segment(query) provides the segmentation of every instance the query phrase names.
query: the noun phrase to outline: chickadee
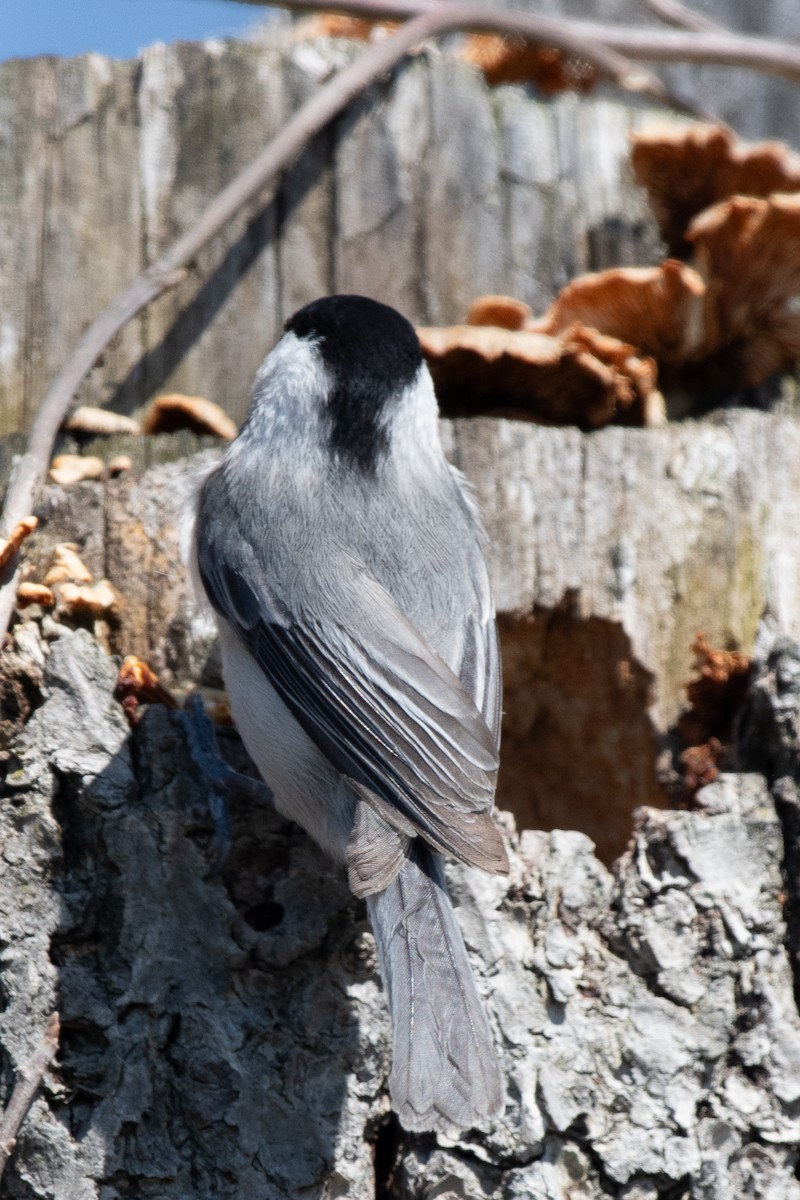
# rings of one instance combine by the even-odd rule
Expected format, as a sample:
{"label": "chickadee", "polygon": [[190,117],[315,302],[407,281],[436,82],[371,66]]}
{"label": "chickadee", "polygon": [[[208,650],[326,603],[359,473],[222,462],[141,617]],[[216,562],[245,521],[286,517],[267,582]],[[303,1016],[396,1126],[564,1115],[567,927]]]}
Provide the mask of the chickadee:
{"label": "chickadee", "polygon": [[346,865],[351,890],[367,902],[394,1030],[391,1102],[406,1130],[468,1128],[501,1111],[504,1090],[492,1040],[444,881],[442,854],[497,874],[509,870],[502,838],[491,814],[496,781],[501,704],[501,672],[493,604],[483,553],[481,525],[464,479],[444,458],[439,438],[435,395],[414,329],[397,311],[365,297],[341,295],[317,300],[296,313],[258,372],[246,424],[200,492],[196,525],[196,571],[217,618],[224,674],[236,727],[283,814],[301,824],[333,858]]}

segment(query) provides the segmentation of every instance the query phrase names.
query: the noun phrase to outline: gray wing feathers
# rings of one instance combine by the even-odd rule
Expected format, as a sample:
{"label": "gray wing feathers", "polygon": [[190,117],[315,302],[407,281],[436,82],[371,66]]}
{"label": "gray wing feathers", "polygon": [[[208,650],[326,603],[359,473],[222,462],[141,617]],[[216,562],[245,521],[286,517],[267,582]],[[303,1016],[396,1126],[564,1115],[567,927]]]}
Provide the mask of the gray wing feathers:
{"label": "gray wing feathers", "polygon": [[246,643],[300,724],[343,775],[363,785],[378,801],[391,806],[437,848],[471,865],[496,872],[508,869],[501,837],[490,816],[497,760],[489,730],[443,662],[419,656],[416,681],[412,683],[410,656],[394,642],[394,627],[370,659],[352,641],[345,650],[337,643],[329,626],[326,639],[309,626],[259,625]]}
{"label": "gray wing feathers", "polygon": [[393,1064],[389,1084],[394,1108],[405,1130],[448,1130],[470,1128],[500,1113],[503,1102],[503,1085],[487,1019],[480,1002],[461,934],[444,885],[439,857],[417,842],[397,877],[379,894],[366,897],[377,945],[383,981],[388,997],[393,1029]]}
{"label": "gray wing feathers", "polygon": [[482,621],[476,620],[469,622],[465,631],[463,655],[460,672],[460,677],[492,734],[495,744],[499,749],[502,712],[502,673],[497,628],[493,614],[489,619]]}
{"label": "gray wing feathers", "polygon": [[[480,1124],[502,1110],[503,1087],[490,1032],[444,882],[438,850],[495,873],[509,870],[502,838],[491,817],[500,726],[500,667],[495,624],[486,571],[477,543],[468,564],[472,588],[460,598],[455,587],[449,649],[434,652],[374,576],[340,555],[335,573],[311,575],[311,587],[294,590],[269,560],[266,538],[247,539],[218,471],[203,488],[197,523],[198,570],[211,604],[231,625],[300,726],[356,792],[355,819],[345,855],[351,889],[367,900],[392,1018],[394,1052],[390,1086],[394,1106],[405,1129],[450,1132]],[[297,594],[319,608],[293,606]]]}
{"label": "gray wing feathers", "polygon": [[499,750],[502,715],[502,670],[498,630],[493,616],[484,634],[486,662],[484,702],[480,707],[488,726],[493,734],[496,746]]}
{"label": "gray wing feathers", "polygon": [[493,735],[496,748],[499,749],[502,712],[502,669],[493,597],[486,563],[483,552],[483,544],[486,540],[472,487],[461,471],[451,465],[450,472],[456,484],[461,503],[472,529],[469,556],[469,572],[472,584],[473,610],[466,623],[461,664],[453,665]]}
{"label": "gray wing feathers", "polygon": [[354,824],[346,854],[349,887],[353,894],[361,898],[386,888],[397,875],[409,853],[412,837],[396,830],[378,815],[371,803],[360,799],[356,805]]}
{"label": "gray wing feathers", "polygon": [[496,738],[461,680],[412,627],[377,580],[354,568],[349,576],[337,579],[338,618],[330,613],[323,619],[283,612],[269,589],[252,547],[204,507],[208,493],[204,491],[198,522],[198,565],[203,583],[214,608],[229,621],[304,730],[341,773],[359,784],[361,798],[374,798],[377,811],[392,825],[420,833],[436,848],[474,866],[496,873],[508,870],[502,838],[490,815],[497,769]]}

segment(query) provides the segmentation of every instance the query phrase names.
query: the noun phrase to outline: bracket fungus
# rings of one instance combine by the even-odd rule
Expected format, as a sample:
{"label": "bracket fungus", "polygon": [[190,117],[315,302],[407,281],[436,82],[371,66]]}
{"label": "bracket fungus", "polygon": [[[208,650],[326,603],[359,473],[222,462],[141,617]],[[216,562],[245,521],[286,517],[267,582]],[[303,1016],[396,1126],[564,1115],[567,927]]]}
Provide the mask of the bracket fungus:
{"label": "bracket fungus", "polygon": [[662,419],[663,403],[656,386],[656,372],[652,360],[640,355],[633,346],[575,322],[556,336],[530,330],[466,324],[439,328],[422,328],[417,330],[443,412],[450,416],[468,416],[485,413],[548,424],[575,424],[586,430],[599,428],[613,421],[629,424],[656,424]]}
{"label": "bracket fungus", "polygon": [[694,355],[703,343],[705,282],[696,270],[671,258],[656,267],[617,268],[577,277],[563,289],[544,316],[532,327],[555,336],[578,321],[607,335],[635,345],[645,354],[653,356],[660,364],[681,362]]}
{"label": "bracket fungus", "polygon": [[18,552],[26,538],[35,531],[38,525],[38,518],[34,516],[29,516],[17,523],[7,539],[0,538],[0,573],[10,563],[14,556]]}
{"label": "bracket fungus", "polygon": [[476,33],[466,36],[460,54],[462,59],[480,69],[490,87],[502,84],[525,83],[533,84],[542,95],[549,96],[567,90],[584,93],[593,89],[599,80],[597,70],[588,60],[577,55],[566,54],[556,47],[535,44],[517,36]]}
{"label": "bracket fungus", "polygon": [[93,406],[77,406],[65,421],[62,427],[67,431],[86,436],[110,436],[121,434],[138,435],[142,431],[139,422],[128,416]]}
{"label": "bracket fungus", "polygon": [[88,480],[100,480],[105,474],[105,464],[101,458],[94,456],[87,456],[64,454],[54,458],[49,471],[49,476],[52,481],[63,486],[67,486]]}
{"label": "bracket fungus", "polygon": [[631,162],[636,180],[646,190],[650,206],[658,222],[660,231],[672,254],[683,256],[687,253],[686,231],[692,219],[703,210],[733,195],[765,197],[775,192],[792,192],[800,190],[800,156],[781,142],[748,143],[739,139],[725,126],[701,122],[678,126],[661,121],[653,123],[632,135]]}
{"label": "bracket fungus", "polygon": [[201,435],[210,435],[231,442],[237,435],[237,426],[219,405],[205,398],[175,393],[159,395],[153,400],[144,417],[142,427],[144,433],[150,435],[186,429]]}

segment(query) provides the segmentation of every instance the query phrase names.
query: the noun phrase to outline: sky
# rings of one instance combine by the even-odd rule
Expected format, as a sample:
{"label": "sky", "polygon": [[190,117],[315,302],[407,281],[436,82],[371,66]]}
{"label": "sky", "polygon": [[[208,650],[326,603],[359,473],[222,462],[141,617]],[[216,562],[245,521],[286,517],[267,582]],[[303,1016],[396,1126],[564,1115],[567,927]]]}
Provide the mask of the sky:
{"label": "sky", "polygon": [[191,40],[212,37],[235,36],[257,22],[263,11],[257,6],[225,0],[0,0],[0,59],[47,54],[70,56],[92,50],[117,58],[131,58],[143,47],[157,41]]}

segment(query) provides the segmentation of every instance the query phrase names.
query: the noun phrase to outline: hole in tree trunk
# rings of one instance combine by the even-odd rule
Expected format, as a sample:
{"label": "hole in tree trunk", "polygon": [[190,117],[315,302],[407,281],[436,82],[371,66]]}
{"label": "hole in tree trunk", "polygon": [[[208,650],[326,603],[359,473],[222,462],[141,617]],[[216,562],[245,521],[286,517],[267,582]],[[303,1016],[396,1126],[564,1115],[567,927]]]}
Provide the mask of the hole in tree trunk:
{"label": "hole in tree trunk", "polygon": [[596,843],[598,856],[609,865],[624,849],[631,834],[633,809],[641,805],[667,807],[667,800],[655,773],[660,739],[649,715],[653,677],[633,656],[630,640],[619,623],[593,617],[582,620],[576,613],[574,597],[567,596],[557,608],[537,611],[532,617],[499,617],[504,676],[504,721],[497,803],[514,814],[520,829],[580,829]]}

